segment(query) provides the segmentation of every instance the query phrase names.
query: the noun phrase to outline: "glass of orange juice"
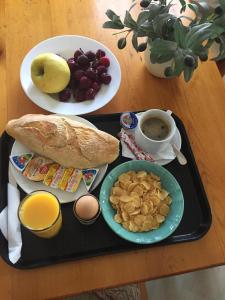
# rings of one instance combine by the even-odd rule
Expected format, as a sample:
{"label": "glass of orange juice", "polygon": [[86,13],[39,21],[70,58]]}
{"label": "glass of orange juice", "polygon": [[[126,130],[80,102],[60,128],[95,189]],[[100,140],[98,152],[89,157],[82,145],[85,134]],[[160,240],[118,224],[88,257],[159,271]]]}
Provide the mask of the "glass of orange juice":
{"label": "glass of orange juice", "polygon": [[22,225],[36,235],[43,238],[50,238],[56,235],[59,231],[62,225],[62,216],[59,202],[56,196],[49,192],[43,191],[36,191],[27,195],[21,202],[18,209],[18,216],[20,221]]}

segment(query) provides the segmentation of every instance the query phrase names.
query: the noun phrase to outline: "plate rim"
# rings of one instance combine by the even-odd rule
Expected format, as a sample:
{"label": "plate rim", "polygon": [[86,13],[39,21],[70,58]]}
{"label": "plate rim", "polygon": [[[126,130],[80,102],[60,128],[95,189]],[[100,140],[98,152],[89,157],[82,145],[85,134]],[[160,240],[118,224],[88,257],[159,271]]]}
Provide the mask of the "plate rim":
{"label": "plate rim", "polygon": [[[132,161],[128,161],[121,164],[112,169],[107,175],[104,179],[102,183],[99,195],[99,201],[103,217],[106,223],[113,232],[121,238],[130,242],[137,244],[152,244],[157,243],[164,240],[168,237],[176,230],[180,223],[182,219],[184,212],[184,198],[182,190],[177,180],[171,172],[169,171],[164,167],[147,161],[133,160]],[[152,166],[155,168],[163,169],[163,171],[173,179],[176,184],[176,186],[179,190],[180,195],[181,195],[179,219],[177,221],[175,225],[167,234],[163,235],[163,237],[156,240],[151,239],[150,237],[147,241],[142,238],[138,239],[138,234],[142,234],[141,235],[150,233],[154,233],[157,229],[153,231],[144,232],[136,233],[127,231],[127,232],[132,234],[132,233],[137,235],[137,239],[135,240],[129,237],[129,235],[123,234],[123,233],[125,229],[121,225],[117,223],[112,219],[113,222],[121,226],[121,230],[117,231],[118,230],[114,230],[114,228],[109,222],[105,212],[105,207],[104,207],[102,198],[104,197],[102,194],[107,181],[112,174],[115,170],[121,168],[125,165],[130,165],[134,162],[140,164],[144,162],[144,164],[148,163],[147,164]]]}
{"label": "plate rim", "polygon": [[[26,95],[33,103],[47,111],[54,113],[59,113],[58,111],[53,108],[46,107],[46,105],[40,104],[39,105],[39,100],[33,97],[31,97],[26,88],[24,85],[23,75],[23,71],[26,70],[25,67],[26,62],[29,58],[33,51],[37,50],[38,48],[42,46],[46,43],[53,41],[51,40],[56,40],[66,38],[79,38],[84,40],[88,40],[97,44],[101,47],[105,48],[110,54],[113,58],[116,64],[118,70],[118,74],[116,75],[117,79],[117,85],[110,100],[105,101],[105,103],[98,105],[93,109],[87,107],[86,109],[80,112],[73,112],[73,115],[81,115],[96,111],[97,110],[103,107],[113,100],[113,98],[117,93],[120,87],[121,81],[121,68],[118,60],[114,53],[106,46],[100,42],[94,39],[85,36],[77,35],[71,35],[67,34],[69,35],[56,35],[41,41],[29,50],[24,57],[21,64],[20,69],[20,82],[23,90]],[[62,111],[64,115],[71,115],[71,112],[67,113],[66,111]],[[75,103],[70,103],[73,104],[77,104]]]}

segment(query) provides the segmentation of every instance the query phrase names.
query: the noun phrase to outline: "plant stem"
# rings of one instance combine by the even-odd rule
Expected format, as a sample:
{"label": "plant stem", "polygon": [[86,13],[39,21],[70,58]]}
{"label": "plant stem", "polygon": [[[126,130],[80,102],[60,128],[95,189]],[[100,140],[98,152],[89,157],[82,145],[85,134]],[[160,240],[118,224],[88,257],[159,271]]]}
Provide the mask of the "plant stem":
{"label": "plant stem", "polygon": [[128,32],[127,36],[132,30],[130,29],[128,30],[126,30],[115,33],[113,33],[113,35],[117,35],[125,32]]}

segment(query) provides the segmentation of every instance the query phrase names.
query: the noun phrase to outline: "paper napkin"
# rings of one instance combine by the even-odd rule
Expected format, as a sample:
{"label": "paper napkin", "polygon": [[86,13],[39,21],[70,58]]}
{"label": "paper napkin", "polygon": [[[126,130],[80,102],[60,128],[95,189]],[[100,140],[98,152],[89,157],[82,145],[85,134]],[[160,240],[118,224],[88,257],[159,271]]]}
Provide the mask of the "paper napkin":
{"label": "paper napkin", "polygon": [[8,240],[8,252],[9,260],[14,264],[18,261],[21,256],[22,241],[20,223],[18,217],[18,209],[20,201],[20,195],[18,190],[14,184],[8,183],[7,189],[8,193],[8,206],[3,209],[0,214],[0,229],[5,238]]}

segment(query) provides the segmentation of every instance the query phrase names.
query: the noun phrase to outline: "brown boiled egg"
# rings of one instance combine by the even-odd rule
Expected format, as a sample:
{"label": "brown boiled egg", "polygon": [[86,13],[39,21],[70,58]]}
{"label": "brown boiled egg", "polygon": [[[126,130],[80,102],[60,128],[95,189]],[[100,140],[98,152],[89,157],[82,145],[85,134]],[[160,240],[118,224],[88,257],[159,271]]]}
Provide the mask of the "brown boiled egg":
{"label": "brown boiled egg", "polygon": [[99,210],[99,205],[98,201],[94,196],[90,195],[84,195],[77,200],[74,206],[74,212],[77,217],[84,220],[88,220],[92,219],[98,214]]}

